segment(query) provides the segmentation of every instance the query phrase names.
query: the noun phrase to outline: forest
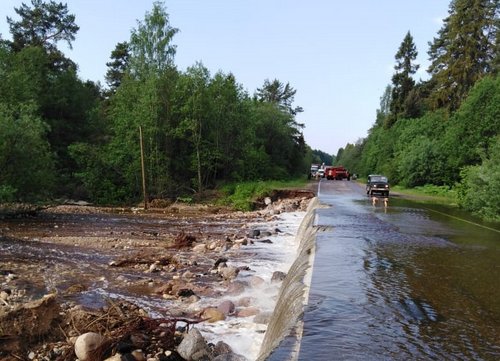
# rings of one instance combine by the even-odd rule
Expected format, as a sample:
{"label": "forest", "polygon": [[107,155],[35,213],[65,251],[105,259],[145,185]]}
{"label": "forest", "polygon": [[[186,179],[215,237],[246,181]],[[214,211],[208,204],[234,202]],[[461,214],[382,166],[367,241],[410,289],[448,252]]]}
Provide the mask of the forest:
{"label": "forest", "polygon": [[498,75],[500,62],[499,0],[454,0],[450,2],[448,14],[439,32],[429,44],[429,80],[416,82],[413,77],[420,65],[414,62],[418,53],[410,31],[405,36],[395,55],[394,75],[381,98],[375,121],[366,137],[339,149],[336,158],[336,163],[344,165],[354,173],[365,176],[371,173],[381,173],[387,176],[392,184],[398,184],[407,188],[422,187],[452,193],[461,207],[485,219],[500,221],[500,79]]}
{"label": "forest", "polygon": [[131,32],[129,40],[116,44],[107,64],[106,87],[77,77],[77,64],[63,54],[57,46],[65,42],[71,47],[79,28],[66,4],[53,1],[31,0],[31,4],[15,8],[18,19],[7,18],[12,40],[0,39],[0,192],[0,202],[31,202],[52,199],[83,199],[100,204],[132,203],[142,199],[142,189],[140,133],[142,137],[145,176],[148,198],[170,198],[201,193],[224,183],[278,179],[285,180],[305,176],[314,154],[305,141],[302,133],[303,125],[296,122],[296,116],[303,108],[294,105],[295,89],[288,83],[268,79],[250,96],[232,73],[211,73],[199,62],[180,72],[175,65],[176,46],[173,39],[179,30],[171,25],[163,2],[157,2]]}
{"label": "forest", "polygon": [[78,78],[78,64],[63,54],[58,46],[65,42],[70,48],[80,30],[67,4],[52,1],[33,0],[15,9],[16,19],[7,17],[11,40],[0,36],[0,202],[36,202],[54,199],[82,199],[99,204],[132,204],[142,199],[141,138],[143,147],[145,178],[149,198],[174,198],[206,192],[225,184],[251,181],[305,178],[312,161],[341,164],[362,177],[372,173],[384,173],[392,183],[411,188],[430,185],[455,192],[462,207],[487,219],[500,220],[500,81],[498,76],[500,45],[499,34],[499,0],[452,0],[442,27],[429,44],[429,80],[415,82],[417,50],[409,30],[395,54],[394,74],[384,93],[368,136],[344,147],[334,156],[310,148],[303,136],[303,126],[295,118],[303,109],[293,103],[296,91],[289,83],[274,79],[263,79],[262,86],[250,95],[231,72],[213,74],[199,61],[181,72],[175,64],[177,28],[172,26],[164,3],[158,1],[131,32],[128,40],[116,44],[107,64],[106,85]]}

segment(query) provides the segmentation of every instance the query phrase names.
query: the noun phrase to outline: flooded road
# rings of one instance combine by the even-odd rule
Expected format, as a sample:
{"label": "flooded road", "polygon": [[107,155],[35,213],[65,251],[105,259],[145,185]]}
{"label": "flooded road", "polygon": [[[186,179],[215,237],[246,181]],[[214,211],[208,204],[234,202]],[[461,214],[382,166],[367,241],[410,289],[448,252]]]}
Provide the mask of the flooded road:
{"label": "flooded road", "polygon": [[316,224],[325,229],[317,236],[317,245],[308,304],[304,318],[304,331],[298,360],[500,360],[500,232],[490,225],[480,224],[450,210],[391,197],[386,208],[380,200],[374,205],[355,182],[339,181],[320,181],[319,201],[331,207],[317,210]]}

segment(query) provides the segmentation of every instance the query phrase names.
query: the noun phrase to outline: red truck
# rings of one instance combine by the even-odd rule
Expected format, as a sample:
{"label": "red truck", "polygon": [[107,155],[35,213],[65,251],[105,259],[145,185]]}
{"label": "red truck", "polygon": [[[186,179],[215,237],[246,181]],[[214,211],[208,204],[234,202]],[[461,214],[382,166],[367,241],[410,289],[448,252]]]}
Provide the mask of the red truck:
{"label": "red truck", "polygon": [[325,171],[326,178],[329,180],[335,179],[336,180],[341,180],[345,179],[350,180],[350,175],[348,171],[342,166],[337,166],[335,167],[328,167]]}

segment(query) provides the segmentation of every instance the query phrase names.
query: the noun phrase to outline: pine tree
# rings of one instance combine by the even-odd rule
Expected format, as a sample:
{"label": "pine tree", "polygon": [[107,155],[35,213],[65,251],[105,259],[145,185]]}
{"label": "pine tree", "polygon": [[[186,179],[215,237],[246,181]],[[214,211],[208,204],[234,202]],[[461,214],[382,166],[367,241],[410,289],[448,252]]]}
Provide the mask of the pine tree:
{"label": "pine tree", "polygon": [[391,110],[394,121],[401,115],[406,116],[406,101],[411,91],[415,86],[415,82],[412,77],[418,69],[420,65],[413,64],[418,54],[412,36],[409,31],[408,31],[395,56],[396,62],[395,68],[395,73],[392,78],[393,87],[392,92]]}
{"label": "pine tree", "polygon": [[496,52],[496,41],[498,30],[499,0],[453,0],[450,5],[448,17],[444,19],[443,27],[439,30],[438,35],[430,45],[429,53],[431,64],[428,70],[435,83],[435,88],[430,97],[431,103],[434,108],[444,107],[455,111],[467,95],[474,83],[485,75],[492,72],[495,60],[498,56]]}
{"label": "pine tree", "polygon": [[111,92],[115,92],[120,85],[127,69],[129,61],[130,56],[127,42],[122,42],[117,44],[114,50],[112,51],[111,56],[112,61],[105,64],[109,67],[105,77]]}

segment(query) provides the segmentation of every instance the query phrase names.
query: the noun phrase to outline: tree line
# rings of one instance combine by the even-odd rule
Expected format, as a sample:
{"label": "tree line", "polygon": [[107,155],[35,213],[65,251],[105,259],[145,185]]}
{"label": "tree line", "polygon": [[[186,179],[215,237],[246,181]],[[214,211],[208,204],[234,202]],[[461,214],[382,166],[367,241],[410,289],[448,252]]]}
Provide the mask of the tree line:
{"label": "tree line", "polygon": [[181,72],[175,64],[176,47],[174,39],[178,29],[172,26],[164,4],[158,1],[132,31],[128,40],[118,43],[111,53],[106,76],[107,86],[77,77],[77,65],[57,48],[61,41],[71,46],[79,29],[66,4],[51,1],[31,0],[31,4],[15,8],[18,19],[7,18],[12,40],[0,39],[0,202],[47,200],[57,198],[76,198],[104,204],[136,202],[142,194],[139,126],[143,130],[144,164],[148,193],[150,198],[167,198],[203,192],[222,183],[289,178],[305,175],[314,154],[305,142],[302,133],[303,125],[297,122],[296,115],[304,110],[294,104],[295,88],[276,79],[267,81],[251,95],[237,81],[233,74],[220,71],[213,75],[200,61]]}
{"label": "tree line", "polygon": [[371,173],[382,173],[388,176],[392,183],[410,187],[423,186],[429,184],[456,191],[460,206],[487,219],[500,220],[500,79],[498,75],[500,62],[499,0],[452,0],[449,6],[449,11],[438,34],[429,44],[429,80],[416,82],[413,78],[419,66],[415,61],[418,53],[410,32],[406,34],[395,56],[394,74],[382,97],[375,121],[367,137],[339,149],[336,160],[354,172],[365,176]]}

